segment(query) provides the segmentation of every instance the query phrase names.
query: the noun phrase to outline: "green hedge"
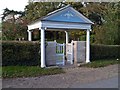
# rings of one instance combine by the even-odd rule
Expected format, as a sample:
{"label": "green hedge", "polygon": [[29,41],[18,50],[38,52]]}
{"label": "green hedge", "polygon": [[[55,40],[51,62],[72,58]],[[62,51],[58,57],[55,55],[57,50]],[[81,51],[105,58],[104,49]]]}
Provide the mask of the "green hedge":
{"label": "green hedge", "polygon": [[[3,66],[18,65],[25,65],[29,66],[40,65],[40,43],[38,42],[29,42],[25,41],[27,42],[23,41],[25,42],[21,41],[23,42],[18,41],[16,42],[9,41],[6,41],[2,42],[2,64]],[[106,59],[115,59],[119,58],[120,60],[120,45],[91,45],[91,54],[90,56],[91,60]]]}
{"label": "green hedge", "polygon": [[120,45],[91,45],[91,56],[90,54],[91,60],[102,59],[118,59],[116,58],[120,59]]}
{"label": "green hedge", "polygon": [[23,42],[18,41],[14,42],[9,41],[5,41],[3,42],[2,43],[2,64],[3,66],[18,65],[25,65],[29,66],[34,65],[39,65],[40,63],[40,55],[39,51],[40,53],[39,49],[40,51],[40,46],[39,42],[29,42],[25,41],[27,42],[23,41],[25,42],[21,41]]}

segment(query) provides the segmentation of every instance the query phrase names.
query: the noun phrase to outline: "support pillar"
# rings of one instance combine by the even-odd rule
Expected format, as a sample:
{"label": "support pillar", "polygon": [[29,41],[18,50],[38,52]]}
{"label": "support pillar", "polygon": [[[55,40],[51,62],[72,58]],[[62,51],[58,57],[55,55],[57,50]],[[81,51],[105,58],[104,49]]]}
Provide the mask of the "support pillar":
{"label": "support pillar", "polygon": [[45,62],[45,29],[43,28],[41,28],[41,68],[42,68],[46,67]]}
{"label": "support pillar", "polygon": [[65,30],[66,36],[66,44],[68,44],[69,39],[68,34],[67,30],[66,32]]}
{"label": "support pillar", "polygon": [[32,31],[28,30],[28,41],[32,41]]}
{"label": "support pillar", "polygon": [[86,38],[86,63],[89,63],[90,61],[90,30],[87,30],[87,31],[86,35],[87,33]]}

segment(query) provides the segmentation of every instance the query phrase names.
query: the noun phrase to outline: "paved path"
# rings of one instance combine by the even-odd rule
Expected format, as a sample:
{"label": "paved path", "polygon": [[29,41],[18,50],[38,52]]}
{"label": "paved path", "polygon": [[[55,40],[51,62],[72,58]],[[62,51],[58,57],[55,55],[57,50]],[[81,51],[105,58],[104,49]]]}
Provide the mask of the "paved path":
{"label": "paved path", "polygon": [[[88,85],[87,87],[89,87],[89,82],[90,83],[92,83],[97,82],[98,84],[100,83],[96,81],[107,80],[107,78],[109,82],[109,78],[117,77],[118,75],[118,65],[111,65],[109,66],[102,68],[95,68],[97,69],[91,68],[78,67],[74,68],[66,68],[64,69],[66,73],[62,74],[52,75],[36,77],[21,78],[7,79],[3,79],[3,88],[68,88],[75,87],[73,88],[77,87],[76,88],[80,87],[80,84],[82,88],[83,87],[86,85]],[[113,87],[115,87],[114,85]],[[116,78],[115,79],[116,81]],[[114,82],[114,79],[113,80]]]}

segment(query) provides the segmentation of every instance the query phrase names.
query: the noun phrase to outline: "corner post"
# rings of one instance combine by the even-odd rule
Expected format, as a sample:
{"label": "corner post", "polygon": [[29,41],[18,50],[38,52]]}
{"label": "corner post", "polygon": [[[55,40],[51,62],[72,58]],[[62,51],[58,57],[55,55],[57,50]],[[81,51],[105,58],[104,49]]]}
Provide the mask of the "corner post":
{"label": "corner post", "polygon": [[90,29],[88,29],[86,35],[87,33],[86,38],[86,63],[89,63],[90,61]]}
{"label": "corner post", "polygon": [[45,28],[40,28],[41,32],[41,68],[42,68],[46,67],[45,62]]}
{"label": "corner post", "polygon": [[68,44],[69,38],[68,33],[69,32],[65,31],[66,35],[66,44]]}
{"label": "corner post", "polygon": [[28,30],[27,29],[28,35],[28,41],[32,41],[32,31]]}

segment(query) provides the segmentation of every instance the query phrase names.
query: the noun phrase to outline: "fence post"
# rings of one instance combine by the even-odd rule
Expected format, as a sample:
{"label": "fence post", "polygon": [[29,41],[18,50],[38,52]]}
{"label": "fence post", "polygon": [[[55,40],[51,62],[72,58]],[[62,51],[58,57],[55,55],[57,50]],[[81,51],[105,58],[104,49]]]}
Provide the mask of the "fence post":
{"label": "fence post", "polygon": [[63,65],[65,65],[65,44],[63,42]]}
{"label": "fence post", "polygon": [[71,46],[71,54],[72,52],[71,57],[71,64],[73,64],[73,59],[74,55],[73,48],[73,41],[72,39]]}

